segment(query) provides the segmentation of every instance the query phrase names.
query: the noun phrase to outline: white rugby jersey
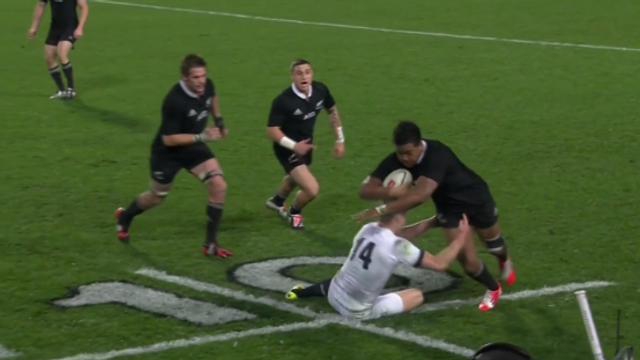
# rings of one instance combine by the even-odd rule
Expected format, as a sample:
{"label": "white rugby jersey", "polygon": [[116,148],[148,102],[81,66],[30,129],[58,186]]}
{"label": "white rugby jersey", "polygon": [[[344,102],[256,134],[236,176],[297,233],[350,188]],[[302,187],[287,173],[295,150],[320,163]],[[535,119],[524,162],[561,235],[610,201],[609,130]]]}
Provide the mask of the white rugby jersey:
{"label": "white rugby jersey", "polygon": [[397,266],[401,262],[411,266],[418,266],[424,252],[405,239],[398,237],[390,230],[380,226],[376,223],[370,223],[363,226],[354,238],[352,247],[349,256],[339,271],[334,277],[329,288],[329,302],[335,302],[345,309],[355,314],[368,312],[376,299],[382,292],[388,280]]}

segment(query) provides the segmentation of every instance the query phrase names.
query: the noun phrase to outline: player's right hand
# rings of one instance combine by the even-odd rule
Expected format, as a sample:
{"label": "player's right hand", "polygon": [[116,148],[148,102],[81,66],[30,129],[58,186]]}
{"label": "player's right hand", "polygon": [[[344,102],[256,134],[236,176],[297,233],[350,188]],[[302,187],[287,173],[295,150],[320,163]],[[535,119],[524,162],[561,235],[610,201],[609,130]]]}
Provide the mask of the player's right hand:
{"label": "player's right hand", "polygon": [[468,219],[465,213],[460,220],[458,225],[458,229],[463,233],[468,234],[471,230]]}
{"label": "player's right hand", "polygon": [[314,148],[314,144],[310,143],[311,139],[305,139],[296,143],[296,144],[293,149],[297,156],[303,156],[305,155]]}
{"label": "player's right hand", "polygon": [[216,127],[207,127],[201,134],[202,138],[205,142],[209,142],[221,139],[223,135],[220,131],[220,129]]}
{"label": "player's right hand", "polygon": [[37,34],[37,29],[33,28],[30,28],[28,31],[27,35],[28,39],[34,39]]}

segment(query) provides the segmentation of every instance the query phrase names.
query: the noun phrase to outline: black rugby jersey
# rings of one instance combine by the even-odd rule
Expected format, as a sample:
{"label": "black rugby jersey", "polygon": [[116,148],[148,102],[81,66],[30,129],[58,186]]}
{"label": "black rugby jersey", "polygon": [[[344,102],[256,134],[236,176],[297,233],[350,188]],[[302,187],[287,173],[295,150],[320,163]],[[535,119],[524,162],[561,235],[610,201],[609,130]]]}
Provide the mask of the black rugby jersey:
{"label": "black rugby jersey", "polygon": [[78,19],[76,10],[77,4],[77,0],[39,0],[44,3],[49,2],[51,7],[52,15],[52,20],[51,27],[58,28],[67,28],[71,27],[75,28],[78,24]]}
{"label": "black rugby jersey", "polygon": [[493,202],[488,186],[482,178],[464,164],[448,146],[437,140],[423,139],[427,145],[427,149],[421,161],[411,168],[406,168],[398,159],[395,152],[386,157],[370,175],[382,180],[395,169],[403,168],[408,170],[412,175],[414,181],[423,176],[431,179],[439,184],[432,196],[435,206],[446,205],[480,205]]}
{"label": "black rugby jersey", "polygon": [[162,122],[156,135],[152,147],[154,151],[161,150],[178,151],[189,147],[193,145],[166,147],[162,141],[162,135],[185,134],[200,134],[206,127],[212,106],[213,97],[215,96],[215,87],[213,82],[207,78],[204,95],[199,97],[193,93],[181,82],[173,86],[165,98],[162,107]]}
{"label": "black rugby jersey", "polygon": [[286,89],[278,96],[273,100],[268,122],[269,127],[279,126],[281,131],[288,137],[296,141],[313,138],[314,125],[317,117],[323,109],[329,109],[336,104],[327,86],[320,82],[314,81],[311,83],[312,93],[308,99],[304,99],[298,96],[293,90],[293,85]]}

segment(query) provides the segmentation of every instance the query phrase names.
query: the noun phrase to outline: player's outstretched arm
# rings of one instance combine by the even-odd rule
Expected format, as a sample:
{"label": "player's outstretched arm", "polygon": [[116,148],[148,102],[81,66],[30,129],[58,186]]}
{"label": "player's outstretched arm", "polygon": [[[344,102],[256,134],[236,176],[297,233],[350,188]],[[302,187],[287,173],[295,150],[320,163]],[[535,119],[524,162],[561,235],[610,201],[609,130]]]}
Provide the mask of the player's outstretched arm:
{"label": "player's outstretched arm", "polygon": [[412,241],[423,235],[433,228],[438,226],[438,222],[435,216],[425,219],[413,224],[406,226],[398,232],[399,236]]}
{"label": "player's outstretched arm", "polygon": [[419,177],[414,186],[409,189],[406,193],[397,199],[391,201],[384,205],[378,206],[374,208],[366,210],[357,215],[356,219],[360,222],[363,222],[377,218],[385,214],[397,213],[411,209],[423,203],[429,199],[438,186],[438,183],[431,179],[422,176]]}
{"label": "player's outstretched arm", "polygon": [[464,214],[459,223],[459,232],[455,239],[444,249],[434,256],[425,252],[425,253],[421,262],[421,267],[433,269],[439,271],[444,271],[449,268],[450,264],[456,259],[459,253],[466,243],[467,241],[471,241],[471,232],[467,217]]}

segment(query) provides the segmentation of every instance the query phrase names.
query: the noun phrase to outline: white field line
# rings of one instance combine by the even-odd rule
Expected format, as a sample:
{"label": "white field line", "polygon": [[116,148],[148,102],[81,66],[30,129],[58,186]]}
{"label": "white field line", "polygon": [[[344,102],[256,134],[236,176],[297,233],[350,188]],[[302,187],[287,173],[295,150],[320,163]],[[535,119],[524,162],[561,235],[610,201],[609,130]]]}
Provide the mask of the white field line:
{"label": "white field line", "polygon": [[585,49],[611,51],[634,52],[640,52],[640,48],[603,45],[584,44],[552,41],[519,39],[447,33],[397,29],[324,22],[257,16],[244,14],[204,10],[136,3],[107,0],[91,0],[95,3],[133,7],[157,10],[199,14],[269,22],[294,24],[298,25],[337,28],[353,30],[409,35],[479,41],[486,41],[550,47],[580,48]]}
{"label": "white field line", "polygon": [[[258,297],[238,291],[180,276],[170,275],[165,272],[148,268],[144,268],[135,272],[136,274],[202,291],[235,299],[270,306],[282,311],[290,312],[315,319],[308,322],[301,322],[277,326],[269,326],[251,330],[162,342],[150,345],[93,354],[88,353],[57,359],[61,360],[104,360],[124,356],[130,356],[163,351],[172,349],[230,340],[253,336],[300,330],[320,328],[330,324],[337,324],[382,336],[412,343],[424,347],[437,349],[467,358],[473,354],[473,350],[440,340],[400,330],[389,328],[381,328],[372,324],[343,318],[337,315],[317,313],[308,309],[300,309],[293,305],[281,302],[265,297]],[[603,281],[592,281],[594,282],[574,283],[552,287],[546,287],[536,290],[528,290],[504,295],[500,300],[519,300],[575,291],[575,290],[611,286],[616,283]],[[478,299],[471,300],[457,300],[430,304],[415,311],[419,312],[432,311],[467,305],[475,305]]]}
{"label": "white field line", "polygon": [[15,357],[19,356],[20,354],[10,350],[0,344],[0,359],[3,359]]}
{"label": "white field line", "polygon": [[135,274],[141,275],[163,281],[184,286],[193,289],[200,291],[228,297],[238,300],[265,305],[284,311],[312,318],[316,318],[319,314],[307,308],[300,308],[291,304],[285,303],[266,297],[258,297],[239,291],[221,287],[214,284],[203,282],[189,278],[180,276],[170,275],[165,272],[147,268],[136,270]]}
{"label": "white field line", "polygon": [[[592,282],[578,283],[571,283],[563,285],[551,287],[546,287],[536,290],[527,290],[503,295],[500,299],[501,302],[505,301],[520,300],[553,295],[561,293],[571,293],[577,290],[613,286],[615,282],[599,281],[590,281]],[[433,303],[426,303],[412,312],[420,313],[462,307],[460,306],[474,305],[478,304],[479,299],[475,298],[474,299],[460,300],[455,300]]]}
{"label": "white field line", "polygon": [[193,289],[218,295],[226,296],[238,300],[246,301],[271,306],[282,311],[286,311],[316,319],[323,319],[330,322],[365,331],[413,343],[417,345],[429,348],[434,348],[465,357],[468,357],[473,354],[473,350],[447,343],[441,340],[388,328],[380,328],[370,324],[364,325],[359,321],[346,319],[334,314],[320,314],[306,308],[302,309],[296,306],[271,299],[267,297],[258,297],[238,291],[225,288],[212,284],[203,282],[185,277],[167,274],[166,272],[148,268],[136,270],[136,274],[171,283],[184,286]]}
{"label": "white field line", "polygon": [[126,356],[132,356],[160,352],[173,349],[201,345],[213,342],[217,342],[233,340],[251,336],[272,334],[292,331],[321,328],[331,323],[331,321],[319,319],[314,321],[293,323],[279,326],[271,326],[243,331],[233,332],[217,335],[195,337],[162,342],[150,345],[100,353],[88,353],[57,359],[60,360],[103,360]]}

